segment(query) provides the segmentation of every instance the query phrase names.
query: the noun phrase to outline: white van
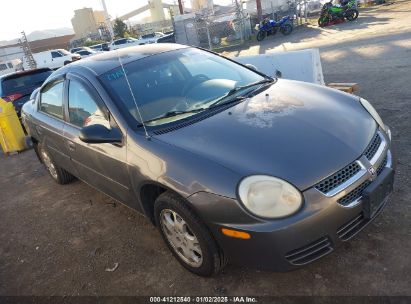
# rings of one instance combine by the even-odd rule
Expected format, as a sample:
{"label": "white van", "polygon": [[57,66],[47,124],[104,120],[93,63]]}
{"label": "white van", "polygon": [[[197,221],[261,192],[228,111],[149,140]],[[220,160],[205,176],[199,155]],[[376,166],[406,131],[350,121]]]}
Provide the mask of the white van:
{"label": "white van", "polygon": [[[77,60],[81,59],[81,56],[77,54],[73,54],[63,49],[56,49],[33,54],[34,59],[36,62],[38,68],[44,68],[57,69],[65,65]],[[27,58],[23,58],[23,66],[25,69],[29,69],[28,61]]]}
{"label": "white van", "polygon": [[0,64],[0,75],[3,75],[11,73],[18,71],[22,69],[22,63],[20,59],[12,59],[14,60],[5,61],[1,61]]}

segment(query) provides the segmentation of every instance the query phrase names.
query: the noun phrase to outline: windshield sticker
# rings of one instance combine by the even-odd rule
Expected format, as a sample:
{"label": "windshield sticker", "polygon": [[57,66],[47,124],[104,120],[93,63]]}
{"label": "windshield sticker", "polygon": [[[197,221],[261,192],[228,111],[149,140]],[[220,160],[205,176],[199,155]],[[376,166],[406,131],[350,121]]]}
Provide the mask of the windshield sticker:
{"label": "windshield sticker", "polygon": [[119,70],[112,72],[106,75],[106,80],[110,81],[117,80],[123,77],[124,77],[124,73],[123,70]]}

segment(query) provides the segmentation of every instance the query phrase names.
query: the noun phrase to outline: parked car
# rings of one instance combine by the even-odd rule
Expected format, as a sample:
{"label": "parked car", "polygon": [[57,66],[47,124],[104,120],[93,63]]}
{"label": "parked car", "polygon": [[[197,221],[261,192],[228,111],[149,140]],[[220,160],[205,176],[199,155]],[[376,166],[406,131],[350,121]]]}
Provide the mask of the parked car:
{"label": "parked car", "polygon": [[139,40],[141,45],[142,44],[157,43],[158,39],[159,39],[165,36],[166,35],[160,32],[153,32],[153,33],[142,35]]}
{"label": "parked car", "polygon": [[173,43],[177,42],[175,40],[175,36],[174,32],[172,32],[157,39],[157,43]]}
{"label": "parked car", "polygon": [[12,73],[18,71],[22,69],[22,61],[19,59],[12,59],[14,60],[9,60],[0,62],[0,75],[3,75]]}
{"label": "parked car", "polygon": [[[63,49],[55,49],[38,53],[34,53],[33,56],[38,68],[44,68],[57,69],[61,67],[77,60],[81,59],[81,56],[77,54],[73,54]],[[23,58],[23,65],[24,69],[30,69],[27,58]]]}
{"label": "parked car", "polygon": [[70,49],[70,53],[74,53],[73,54],[80,52],[78,51],[85,51],[92,52],[95,50],[91,49],[91,47],[78,47]]}
{"label": "parked car", "polygon": [[29,98],[32,93],[36,88],[41,86],[44,81],[52,74],[52,70],[47,68],[43,68],[26,71],[22,71],[11,73],[6,75],[0,76],[0,94],[1,98],[8,102],[12,102],[14,106],[19,117],[20,117],[21,109],[23,105]]}
{"label": "parked car", "polygon": [[102,44],[98,44],[90,46],[91,49],[98,52],[107,51],[111,50],[110,49],[108,43],[100,43]]}
{"label": "parked car", "polygon": [[91,50],[80,50],[75,53],[76,54],[77,54],[81,56],[81,58],[85,58],[91,56],[92,56],[98,53],[99,52],[94,51],[90,49]]}
{"label": "parked car", "polygon": [[137,39],[131,37],[129,38],[121,38],[113,41],[110,45],[110,50],[114,50],[126,47],[139,45],[144,43],[140,41]]}
{"label": "parked car", "polygon": [[213,53],[192,47],[175,44],[150,44],[98,55],[71,64],[55,72],[43,85],[35,103],[26,103],[23,108],[26,127],[47,170],[57,183],[66,184],[75,176],[117,200],[146,215],[158,228],[164,240],[177,260],[191,272],[205,276],[215,274],[229,261],[255,267],[279,271],[291,270],[314,261],[330,253],[340,244],[350,239],[372,221],[383,209],[392,190],[396,161],[391,146],[391,132],[369,102],[362,98],[322,86],[302,82],[271,78],[257,71]]}

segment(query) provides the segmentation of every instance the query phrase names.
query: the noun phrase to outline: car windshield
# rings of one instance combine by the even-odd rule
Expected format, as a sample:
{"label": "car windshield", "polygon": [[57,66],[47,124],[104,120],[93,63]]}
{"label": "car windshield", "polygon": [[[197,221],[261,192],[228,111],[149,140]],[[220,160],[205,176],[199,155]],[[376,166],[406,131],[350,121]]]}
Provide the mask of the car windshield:
{"label": "car windshield", "polygon": [[[141,119],[149,126],[155,126],[173,122],[183,119],[214,106],[218,103],[224,103],[245,93],[258,88],[264,83],[272,80],[238,64],[224,58],[205,51],[193,48],[186,48],[149,56],[124,65],[125,76],[121,66],[103,74],[99,77],[101,81],[132,125],[136,126],[141,125]],[[135,105],[133,95],[139,107],[141,118]]]}
{"label": "car windshield", "polygon": [[40,86],[52,73],[52,71],[46,70],[47,71],[42,70],[42,71],[35,72],[28,74],[19,75],[17,74],[10,77],[3,81],[2,86],[2,95],[6,96],[12,94],[19,92],[25,91],[29,88]]}

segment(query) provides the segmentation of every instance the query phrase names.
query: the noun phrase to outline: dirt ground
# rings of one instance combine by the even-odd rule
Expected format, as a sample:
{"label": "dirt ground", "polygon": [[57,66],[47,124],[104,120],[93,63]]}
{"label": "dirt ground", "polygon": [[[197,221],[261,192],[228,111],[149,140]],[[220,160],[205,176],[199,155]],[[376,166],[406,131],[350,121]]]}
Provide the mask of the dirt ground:
{"label": "dirt ground", "polygon": [[[0,295],[258,295],[411,295],[411,224],[411,185],[410,181],[411,169],[411,1],[404,1],[390,5],[370,8],[362,11],[357,21],[323,29],[312,27],[297,29],[290,37],[270,37],[262,43],[244,47],[230,55],[263,53],[284,49],[320,48],[326,82],[357,82],[361,88],[358,94],[368,99],[379,111],[386,123],[391,126],[399,157],[398,170],[394,194],[384,212],[365,230],[334,253],[302,269],[287,273],[275,273],[258,271],[230,265],[218,276],[211,278],[200,278],[185,271],[172,256],[162,241],[157,230],[142,216],[78,181],[65,186],[55,184],[37,160],[32,150],[10,157],[0,155]],[[113,272],[105,271],[117,262],[119,267]]]}

